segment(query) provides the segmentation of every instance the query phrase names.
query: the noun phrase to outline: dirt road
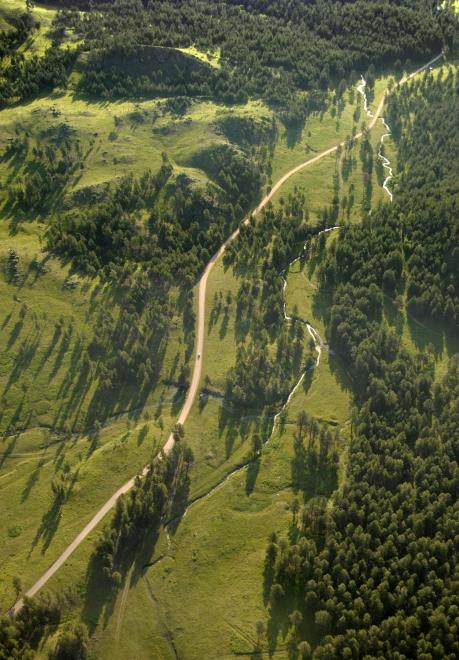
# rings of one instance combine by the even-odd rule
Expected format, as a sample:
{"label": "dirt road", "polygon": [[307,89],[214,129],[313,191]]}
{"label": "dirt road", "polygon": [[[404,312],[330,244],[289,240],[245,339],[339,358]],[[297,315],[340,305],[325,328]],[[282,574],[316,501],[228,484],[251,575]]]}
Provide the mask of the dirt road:
{"label": "dirt road", "polygon": [[[212,268],[230,243],[238,237],[240,230],[236,229],[212,257],[206,266],[198,284],[198,306],[195,361],[191,383],[183,406],[177,421],[183,425],[189,414],[199,389],[204,348],[205,324],[205,300],[207,281]],[[28,597],[34,596],[58,570],[82,542],[96,527],[105,516],[115,505],[119,497],[127,492],[133,487],[135,480],[135,475],[117,490],[102,506],[77,536],[26,593]],[[288,179],[304,169],[311,166],[326,156],[335,152],[345,142],[341,142],[293,168],[279,179],[268,194],[261,201],[252,214],[256,215],[262,210]],[[368,128],[372,130],[382,111],[387,93],[385,92],[380,101]],[[418,73],[426,69],[442,57],[442,53],[411,74],[399,84],[406,82]],[[162,450],[166,455],[170,452],[175,444],[172,432]],[[21,609],[23,602],[22,598],[11,608],[10,613],[14,614]],[[359,139],[363,133],[358,133],[353,139]],[[243,224],[248,224],[250,219],[246,217]],[[145,475],[148,468],[146,466],[141,473]]]}

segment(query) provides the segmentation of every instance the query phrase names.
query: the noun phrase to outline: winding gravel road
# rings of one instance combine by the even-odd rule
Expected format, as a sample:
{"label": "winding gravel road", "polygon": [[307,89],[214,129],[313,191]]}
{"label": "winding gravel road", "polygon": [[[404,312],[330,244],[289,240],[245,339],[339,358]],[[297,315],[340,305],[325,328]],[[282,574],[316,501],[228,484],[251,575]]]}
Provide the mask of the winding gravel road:
{"label": "winding gravel road", "polygon": [[[196,336],[197,336],[194,368],[191,383],[183,406],[177,421],[183,425],[186,421],[198,392],[201,375],[204,347],[205,325],[205,299],[207,282],[210,272],[229,244],[237,238],[240,232],[239,227],[229,237],[212,257],[206,266],[199,282],[198,291],[198,310]],[[115,505],[119,497],[127,492],[133,487],[135,480],[135,475],[118,489],[100,508],[77,536],[65,549],[62,553],[27,591],[24,596],[33,597],[59,569],[85,539],[97,526],[105,516]],[[280,178],[251,214],[256,216],[268,203],[288,179],[304,169],[311,166],[323,158],[335,152],[339,146],[344,146],[344,141],[325,150],[319,154],[293,168]],[[380,116],[387,96],[387,91],[382,97],[367,129],[372,129]],[[444,55],[441,53],[407,77],[400,84],[405,83],[417,74],[429,67]],[[172,432],[161,451],[168,455],[174,446],[174,440]],[[24,602],[22,598],[13,605],[9,612],[14,615],[22,608]],[[359,139],[363,134],[359,132],[353,139]],[[242,224],[248,224],[251,218],[247,217]],[[147,465],[142,472],[142,477],[147,473]]]}

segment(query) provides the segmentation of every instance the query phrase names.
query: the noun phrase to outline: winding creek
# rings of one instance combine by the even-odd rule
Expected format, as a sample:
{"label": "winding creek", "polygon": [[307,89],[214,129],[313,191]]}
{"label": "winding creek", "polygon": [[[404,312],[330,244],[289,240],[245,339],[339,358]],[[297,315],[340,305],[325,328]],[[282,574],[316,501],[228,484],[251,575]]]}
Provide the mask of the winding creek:
{"label": "winding creek", "polygon": [[[388,185],[393,176],[393,170],[389,159],[385,156],[384,149],[384,142],[385,138],[390,137],[392,134],[391,130],[384,117],[379,117],[380,120],[387,131],[388,132],[382,135],[378,152],[378,157],[382,162],[383,168],[387,171],[387,175],[383,183],[383,188],[389,197],[391,202],[393,200],[393,194],[389,188]],[[367,85],[365,78],[361,75],[361,81],[356,90],[363,96],[364,109],[369,118],[374,118],[374,115],[369,108],[367,95],[365,90]]]}
{"label": "winding creek", "polygon": [[[312,326],[309,321],[289,316],[287,312],[287,306],[285,294],[287,286],[287,281],[286,277],[292,265],[304,255],[305,247],[304,245],[301,254],[290,262],[286,270],[282,272],[283,286],[283,307],[284,319],[289,323],[295,320],[305,325],[314,343],[314,347],[317,357],[314,365],[304,370],[279,411],[274,415],[271,433],[264,443],[265,447],[272,438],[277,427],[278,420],[286,409],[309,371],[319,367],[322,353],[325,348],[325,344],[317,329]],[[190,502],[182,514],[166,522],[164,526],[169,552],[171,548],[171,540],[168,527],[184,517],[193,506],[204,499],[208,499],[219,490],[233,477],[247,468],[254,460],[249,458],[245,463],[235,466],[226,476],[207,492],[197,497]],[[388,174],[383,184],[384,189],[392,202],[393,194],[387,186],[394,174],[389,160],[384,154],[384,139],[392,134],[390,128],[383,117],[379,117],[387,131],[381,138],[378,156],[382,161],[383,167],[387,170]],[[361,81],[356,90],[363,96],[364,109],[369,118],[374,119],[374,115],[369,107],[366,91],[366,80],[361,75]],[[325,233],[340,230],[339,225],[319,231],[315,236],[316,238]],[[157,565],[166,555],[160,557],[153,565]]]}

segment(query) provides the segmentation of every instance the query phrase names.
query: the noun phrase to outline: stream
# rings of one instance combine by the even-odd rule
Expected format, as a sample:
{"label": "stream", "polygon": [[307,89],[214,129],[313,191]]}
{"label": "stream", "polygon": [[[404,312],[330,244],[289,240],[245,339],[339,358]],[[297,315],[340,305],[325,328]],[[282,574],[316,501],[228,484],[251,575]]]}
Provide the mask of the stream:
{"label": "stream", "polygon": [[[272,438],[276,429],[277,421],[288,405],[309,371],[319,367],[322,353],[324,349],[324,342],[319,333],[309,322],[296,317],[295,320],[305,325],[314,343],[315,350],[317,354],[316,360],[314,365],[304,370],[296,383],[290,392],[285,402],[278,413],[274,414],[272,430],[268,438],[262,446],[266,446]],[[171,540],[168,527],[179,520],[184,518],[190,509],[198,502],[210,497],[224,486],[232,477],[246,469],[253,463],[254,459],[249,459],[245,463],[234,466],[230,472],[219,482],[207,492],[191,500],[183,513],[165,522],[164,527],[169,552],[171,548]],[[286,305],[285,293],[287,286],[287,281],[285,277],[291,266],[303,256],[305,251],[306,246],[304,245],[300,255],[290,262],[286,270],[281,273],[283,281],[283,311],[285,320],[290,323],[295,319],[287,314]],[[329,232],[340,229],[339,225],[319,231],[315,236],[316,237]],[[167,555],[161,555],[152,565],[158,565]]]}
{"label": "stream", "polygon": [[[384,117],[380,117],[380,120],[388,132],[382,135],[378,152],[378,157],[382,162],[383,167],[386,171],[387,175],[383,183],[383,188],[392,202],[393,200],[393,194],[389,188],[388,185],[393,176],[393,170],[389,159],[384,154],[384,140],[392,135],[391,130]],[[365,91],[367,84],[363,76],[361,76],[361,82],[357,87],[357,91],[362,95],[364,104],[364,109],[369,118],[375,117],[369,108],[367,95]]]}
{"label": "stream", "polygon": [[[272,429],[268,438],[264,443],[264,447],[268,444],[275,432],[278,420],[289,404],[309,371],[319,367],[322,353],[325,345],[323,340],[318,331],[308,321],[298,318],[294,319],[287,314],[285,293],[287,286],[287,281],[285,277],[292,265],[304,255],[306,245],[304,245],[300,255],[290,262],[286,270],[282,272],[281,276],[283,280],[283,311],[285,320],[290,323],[295,320],[305,325],[314,343],[314,347],[317,355],[315,363],[312,367],[304,370],[285,401],[279,412],[274,415]],[[207,492],[190,501],[183,513],[176,517],[167,521],[164,525],[169,552],[171,548],[171,540],[168,527],[186,516],[191,507],[200,501],[208,498],[223,487],[226,482],[249,466],[253,462],[253,458],[241,465],[237,465],[219,482]],[[382,161],[383,167],[387,172],[387,176],[382,187],[393,201],[393,194],[387,185],[393,177],[393,172],[390,161],[384,154],[384,138],[391,136],[391,130],[383,117],[380,118],[387,131],[381,138],[378,156]],[[367,83],[362,75],[361,82],[357,87],[357,91],[363,96],[364,109],[369,118],[374,118],[373,114],[369,108],[367,95],[365,91]],[[318,237],[322,234],[341,229],[338,225],[320,231],[314,236]],[[155,565],[161,562],[168,555],[163,555],[156,561]]]}

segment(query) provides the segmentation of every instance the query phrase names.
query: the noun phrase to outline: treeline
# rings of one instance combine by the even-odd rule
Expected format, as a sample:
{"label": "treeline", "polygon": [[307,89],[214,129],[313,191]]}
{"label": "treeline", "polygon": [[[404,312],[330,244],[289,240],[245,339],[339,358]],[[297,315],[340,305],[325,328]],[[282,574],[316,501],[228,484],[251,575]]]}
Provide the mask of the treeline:
{"label": "treeline", "polygon": [[400,89],[390,100],[389,113],[398,147],[397,176],[400,192],[400,210],[407,235],[404,242],[407,274],[407,295],[408,309],[415,315],[443,319],[455,326],[459,324],[459,193],[456,173],[459,167],[459,151],[457,126],[458,89],[459,79],[458,74],[449,69],[448,73],[440,73],[438,77],[428,73],[421,81],[414,82],[408,87]]}
{"label": "treeline", "polygon": [[63,31],[68,24],[85,38],[85,49],[109,56],[142,52],[148,47],[186,47],[194,44],[205,52],[221,51],[221,68],[197,67],[191,73],[184,57],[166,69],[160,66],[136,75],[134,66],[126,77],[118,74],[115,67],[89,67],[81,80],[81,89],[88,93],[106,95],[154,94],[207,95],[230,102],[242,102],[249,97],[261,97],[284,109],[300,102],[297,93],[307,91],[314,95],[317,89],[343,86],[353,71],[365,71],[371,64],[380,67],[398,60],[417,60],[439,52],[446,41],[452,47],[455,21],[453,12],[446,8],[435,12],[430,3],[368,2],[286,2],[214,2],[182,0],[177,1],[164,0],[143,3],[139,0],[120,0],[114,3],[106,3],[83,15],[66,10],[58,15],[55,25]]}
{"label": "treeline", "polygon": [[[300,620],[299,631],[292,621],[290,635],[295,653],[297,640],[305,633],[300,624],[303,619],[314,622],[314,637],[319,640],[313,657],[324,659],[355,657],[395,657],[398,653],[408,657],[456,658],[459,648],[454,631],[459,603],[457,570],[454,556],[457,525],[454,513],[458,476],[454,445],[459,430],[457,411],[459,364],[457,359],[453,361],[443,384],[433,386],[428,371],[402,350],[396,337],[381,331],[366,342],[365,348],[372,349],[375,369],[393,393],[392,414],[387,418],[387,408],[381,413],[373,409],[373,394],[363,405],[357,416],[346,483],[343,493],[336,496],[331,517],[323,506],[301,526],[301,537],[294,542],[272,540],[267,550],[266,572],[270,577],[271,606],[274,614],[287,603],[293,620]],[[401,368],[404,381],[413,379],[413,397],[403,399],[405,384],[399,389]]]}
{"label": "treeline", "polygon": [[[352,437],[346,481],[343,490],[336,493],[331,513],[322,505],[308,524],[297,525],[299,535],[288,541],[272,539],[267,551],[265,575],[269,576],[272,620],[290,610],[290,640],[294,658],[299,640],[306,636],[315,643],[314,658],[322,659],[357,657],[456,658],[459,652],[456,630],[459,607],[459,581],[455,551],[458,527],[455,505],[459,492],[457,441],[459,434],[459,356],[453,356],[442,383],[435,383],[433,358],[428,352],[414,355],[403,348],[400,337],[383,322],[385,299],[400,297],[411,277],[410,257],[419,247],[419,225],[426,225],[426,268],[432,263],[429,254],[449,255],[452,248],[439,227],[452,220],[448,214],[457,193],[453,183],[455,134],[450,132],[456,85],[452,76],[435,81],[430,73],[394,98],[392,111],[402,103],[401,96],[412,94],[419,110],[409,129],[402,121],[405,152],[410,144],[410,158],[401,155],[401,174],[394,204],[379,208],[360,226],[343,228],[324,261],[320,275],[322,294],[333,296],[327,325],[330,344],[346,364],[354,383],[356,407],[352,417]],[[430,162],[420,163],[414,145],[431,139]],[[440,266],[439,289],[448,294],[449,272]],[[437,176],[420,178],[420,166],[432,167]],[[442,159],[440,145],[452,159],[442,175]],[[430,102],[438,111],[428,124]],[[313,632],[303,627],[303,621],[314,622]]]}
{"label": "treeline", "polygon": [[125,561],[141,548],[143,543],[147,540],[154,543],[159,526],[167,514],[174,510],[177,502],[185,505],[189,484],[188,472],[193,459],[193,453],[182,442],[178,441],[168,456],[163,456],[149,465],[145,475],[137,477],[134,486],[128,494],[118,499],[114,515],[109,526],[106,526],[94,552],[93,560],[101,569],[104,576],[115,588],[120,586]]}
{"label": "treeline", "polygon": [[[364,323],[350,329],[350,319],[360,312],[365,316],[376,298],[383,293],[397,299],[397,305],[405,299],[409,313],[420,318],[436,318],[454,326],[459,323],[459,260],[458,189],[455,174],[459,165],[456,131],[457,79],[451,71],[446,77],[435,78],[427,73],[423,79],[398,92],[390,102],[390,118],[399,147],[397,184],[394,204],[377,209],[361,226],[345,226],[341,233],[341,239],[331,250],[321,272],[324,285],[333,287],[345,281],[362,288],[362,299],[355,309],[348,308],[341,317],[333,319],[330,331],[333,339],[337,339],[335,330],[343,322],[340,334],[341,348],[347,352],[348,337],[354,332],[363,333]],[[414,122],[409,119],[415,111]]]}
{"label": "treeline", "polygon": [[49,91],[57,87],[66,87],[68,71],[76,56],[75,53],[52,47],[48,49],[43,56],[25,54],[15,51],[11,56],[9,64],[3,67],[2,74],[0,78],[0,106],[15,101],[21,101],[34,96],[43,91]]}

